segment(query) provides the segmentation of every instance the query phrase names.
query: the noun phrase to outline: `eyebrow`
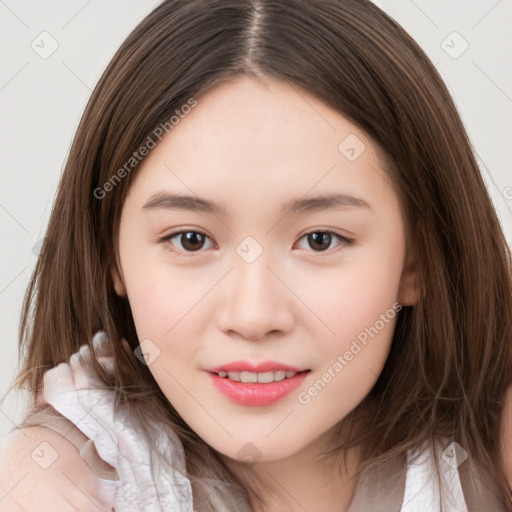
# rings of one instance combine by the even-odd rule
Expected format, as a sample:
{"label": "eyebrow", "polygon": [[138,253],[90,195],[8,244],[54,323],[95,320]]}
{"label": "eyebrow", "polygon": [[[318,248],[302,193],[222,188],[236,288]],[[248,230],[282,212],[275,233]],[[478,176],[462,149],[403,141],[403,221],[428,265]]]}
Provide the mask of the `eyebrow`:
{"label": "eyebrow", "polygon": [[[163,191],[155,194],[143,205],[142,209],[148,211],[158,209],[178,209],[202,212],[217,215],[226,215],[226,209],[218,203],[214,201],[190,195],[178,194]],[[282,213],[287,212],[293,214],[318,211],[328,209],[351,207],[371,209],[370,204],[363,199],[344,193],[339,193],[335,194],[325,194],[313,197],[294,199],[283,204],[282,209]]]}

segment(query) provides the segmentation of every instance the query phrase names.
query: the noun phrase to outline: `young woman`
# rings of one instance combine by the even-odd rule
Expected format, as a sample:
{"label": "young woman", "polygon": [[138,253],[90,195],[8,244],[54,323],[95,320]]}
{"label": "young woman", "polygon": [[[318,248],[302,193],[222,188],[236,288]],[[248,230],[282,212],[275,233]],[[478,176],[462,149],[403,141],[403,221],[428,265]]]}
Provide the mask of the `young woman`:
{"label": "young woman", "polygon": [[510,253],[459,115],[435,67],[404,29],[367,0],[166,0],[153,10],[126,39],[96,86],[76,134],[23,310],[19,341],[26,357],[15,387],[28,389],[35,400],[22,425],[4,443],[1,502],[11,511],[49,503],[53,510],[184,511],[493,511],[512,510],[511,394],[512,342],[512,286]]}

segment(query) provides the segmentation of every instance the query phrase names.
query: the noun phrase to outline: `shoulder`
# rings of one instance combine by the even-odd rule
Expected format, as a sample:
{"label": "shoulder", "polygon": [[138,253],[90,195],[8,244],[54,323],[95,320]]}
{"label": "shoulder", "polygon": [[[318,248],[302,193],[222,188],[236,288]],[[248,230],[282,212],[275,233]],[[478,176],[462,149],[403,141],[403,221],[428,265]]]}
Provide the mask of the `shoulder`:
{"label": "shoulder", "polygon": [[35,426],[17,430],[0,440],[0,496],[7,500],[7,512],[13,512],[27,508],[31,510],[61,510],[56,505],[60,503],[64,510],[71,504],[79,510],[111,510],[98,501],[98,480],[73,444],[57,432],[42,426]]}
{"label": "shoulder", "polygon": [[505,471],[509,486],[512,490],[512,385],[508,387],[508,388],[505,394],[501,430],[501,442],[502,446]]}

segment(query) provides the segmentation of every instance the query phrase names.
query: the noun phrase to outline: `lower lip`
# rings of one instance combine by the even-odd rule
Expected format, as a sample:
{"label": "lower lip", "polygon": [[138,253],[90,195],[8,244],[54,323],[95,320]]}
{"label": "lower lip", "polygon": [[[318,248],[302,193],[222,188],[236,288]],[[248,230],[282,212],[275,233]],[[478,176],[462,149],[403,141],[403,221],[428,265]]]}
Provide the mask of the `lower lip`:
{"label": "lower lip", "polygon": [[279,400],[300,386],[309,372],[305,371],[296,374],[295,376],[271,383],[245,383],[233,381],[225,377],[221,377],[214,373],[208,372],[215,386],[230,399],[239,404],[244,405],[262,406],[271,404]]}

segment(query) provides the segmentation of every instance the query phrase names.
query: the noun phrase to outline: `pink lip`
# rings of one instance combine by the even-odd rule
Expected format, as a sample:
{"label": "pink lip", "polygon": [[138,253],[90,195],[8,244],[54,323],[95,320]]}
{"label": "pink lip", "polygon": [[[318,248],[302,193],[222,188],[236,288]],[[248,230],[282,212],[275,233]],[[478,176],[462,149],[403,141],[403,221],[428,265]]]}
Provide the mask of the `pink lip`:
{"label": "pink lip", "polygon": [[269,405],[279,400],[300,386],[309,372],[304,370],[293,377],[270,383],[245,383],[232,381],[226,377],[221,377],[215,373],[208,372],[208,374],[219,391],[220,391],[237,404],[245,405],[260,406]]}
{"label": "pink lip", "polygon": [[258,373],[283,370],[286,371],[293,371],[297,373],[308,370],[305,368],[298,368],[277,362],[271,361],[267,361],[257,364],[245,361],[234,361],[226,364],[207,369],[206,371],[217,374],[221,371],[229,372],[230,371],[246,371]]}

